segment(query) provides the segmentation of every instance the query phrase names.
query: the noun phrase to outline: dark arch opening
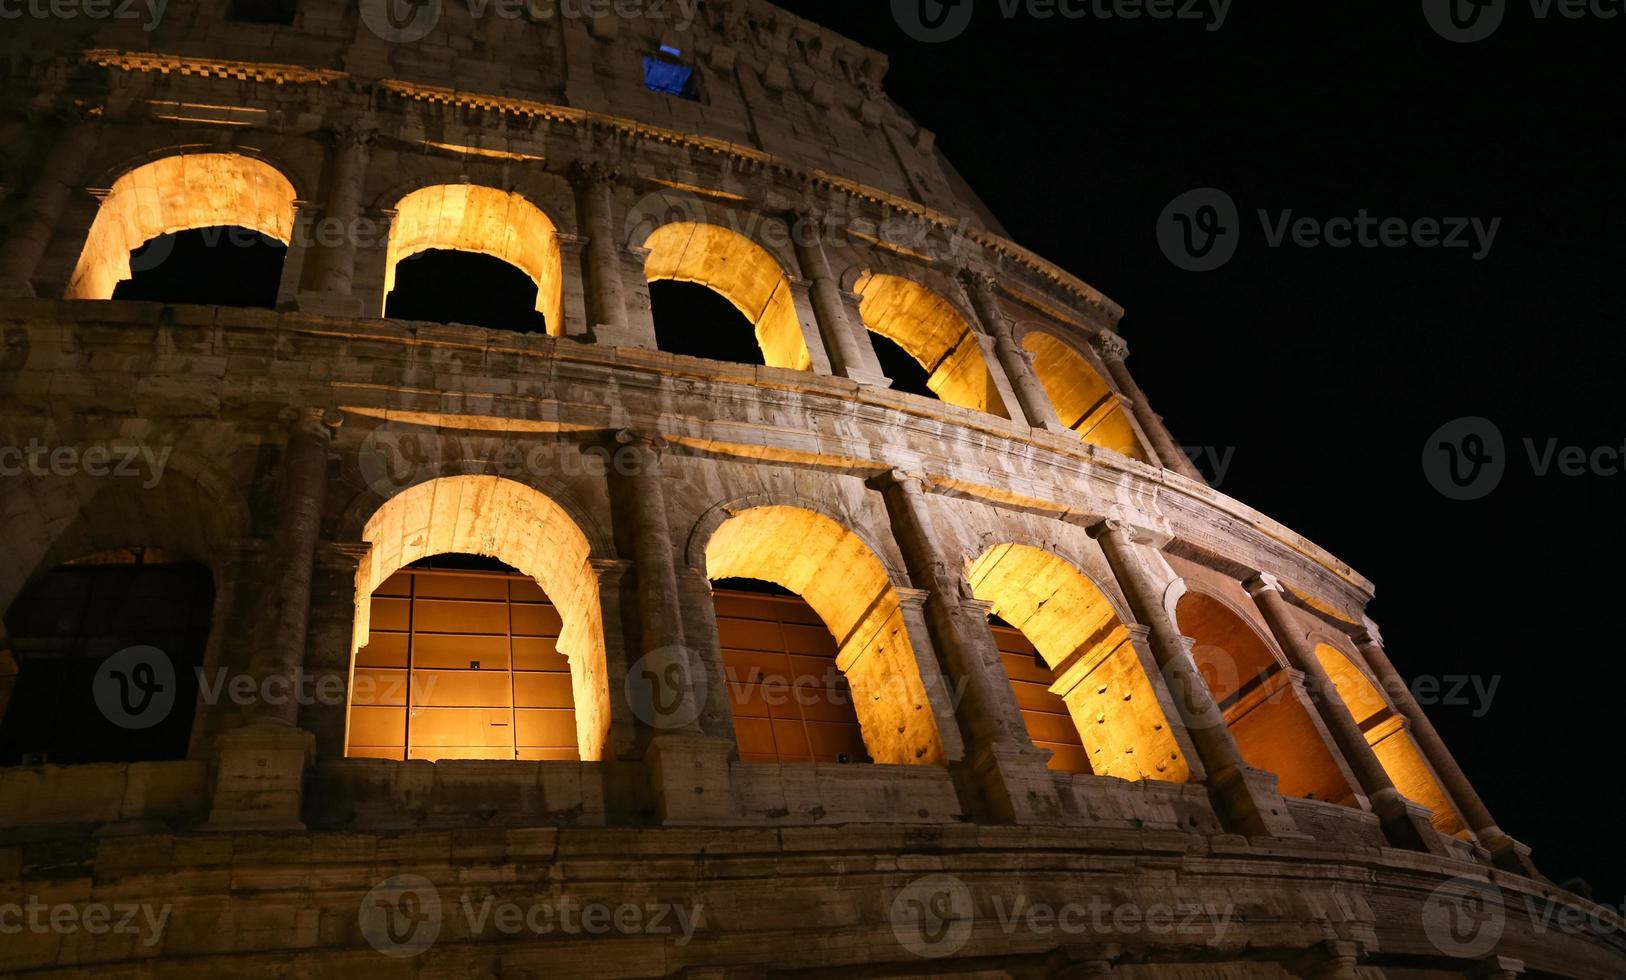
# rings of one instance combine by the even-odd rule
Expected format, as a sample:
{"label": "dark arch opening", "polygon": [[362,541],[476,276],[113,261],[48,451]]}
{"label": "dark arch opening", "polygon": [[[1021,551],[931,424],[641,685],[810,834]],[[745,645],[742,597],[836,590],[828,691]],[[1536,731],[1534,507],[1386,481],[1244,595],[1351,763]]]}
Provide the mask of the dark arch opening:
{"label": "dark arch opening", "polygon": [[448,324],[461,324],[531,334],[545,334],[547,329],[545,316],[536,309],[538,286],[522,270],[499,259],[478,253],[432,248],[401,261],[396,268],[395,287],[387,299],[385,317]]}
{"label": "dark arch opening", "polygon": [[132,548],[94,554],[52,569],[22,592],[4,616],[14,663],[0,663],[0,765],[182,760],[187,754],[213,611],[214,589],[211,572],[199,563],[171,560],[154,548]]}
{"label": "dark arch opening", "polygon": [[238,226],[214,226],[158,236],[131,252],[131,278],[117,284],[112,299],[266,309],[275,308],[287,247],[262,233]]}
{"label": "dark arch opening", "polygon": [[902,347],[886,336],[871,331],[869,335],[878,360],[884,374],[892,380],[892,388],[898,391],[938,399],[938,395],[928,385],[930,374]]}
{"label": "dark arch opening", "polygon": [[664,352],[741,364],[761,366],[765,361],[752,324],[729,300],[705,285],[673,280],[661,280],[649,283],[652,311],[658,348]]}

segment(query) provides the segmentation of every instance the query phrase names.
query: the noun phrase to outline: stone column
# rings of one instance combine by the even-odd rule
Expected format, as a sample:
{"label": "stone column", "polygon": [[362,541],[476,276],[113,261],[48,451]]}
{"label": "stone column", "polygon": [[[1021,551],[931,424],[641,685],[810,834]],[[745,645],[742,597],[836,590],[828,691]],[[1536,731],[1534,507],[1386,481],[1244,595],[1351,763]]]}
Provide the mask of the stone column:
{"label": "stone column", "polygon": [[1355,637],[1358,649],[1403,718],[1408,722],[1411,735],[1480,844],[1490,851],[1496,864],[1503,869],[1531,877],[1541,877],[1529,858],[1529,850],[1501,830],[1464,772],[1458,764],[1387,655],[1378,636],[1370,629]]}
{"label": "stone column", "polygon": [[0,626],[0,721],[3,721],[19,671],[19,667],[12,649],[10,639],[3,626]]}
{"label": "stone column", "polygon": [[1142,429],[1151,440],[1153,453],[1162,466],[1196,481],[1207,483],[1164,424],[1162,418],[1152,410],[1145,394],[1129,371],[1125,362],[1130,352],[1122,338],[1112,332],[1103,330],[1092,341],[1122,394],[1130,400],[1133,414]]}
{"label": "stone column", "polygon": [[48,155],[21,205],[20,213],[0,249],[0,297],[34,297],[32,279],[50,243],[53,232],[59,225],[85,165],[96,145],[97,133],[91,121],[80,120],[72,123]]}
{"label": "stone column", "polygon": [[1162,674],[1149,679],[1156,685],[1169,685],[1180,718],[1168,721],[1185,725],[1206,775],[1205,782],[1222,823],[1233,830],[1252,836],[1298,836],[1297,827],[1277,787],[1275,775],[1248,766],[1190,652],[1190,640],[1180,635],[1161,602],[1161,591],[1144,564],[1131,526],[1118,520],[1104,520],[1089,528],[1090,536],[1098,541],[1138,623],[1147,628],[1149,644]]}
{"label": "stone column", "polygon": [[955,714],[967,757],[967,767],[958,767],[957,774],[973,782],[975,787],[960,783],[962,791],[975,790],[974,808],[993,819],[1013,823],[1052,823],[1061,816],[1057,790],[1045,767],[1049,754],[1033,745],[1027,734],[986,620],[986,610],[970,604],[962,575],[938,547],[921,477],[892,470],[870,484],[883,494],[890,522],[913,584],[927,593],[924,609],[926,629],[945,672],[960,701]]}
{"label": "stone column", "polygon": [[360,311],[360,299],[353,294],[357,249],[357,236],[363,209],[363,198],[372,144],[377,135],[375,130],[359,127],[336,132],[332,154],[327,198],[321,219],[315,225],[313,239],[301,244],[308,252],[303,272],[308,288],[297,295],[300,311],[329,315],[356,316]]}
{"label": "stone column", "polygon": [[882,380],[870,372],[859,346],[859,337],[847,312],[847,305],[839,284],[832,274],[822,240],[823,225],[821,216],[813,212],[802,212],[791,217],[792,236],[802,276],[810,282],[810,294],[816,318],[833,374],[868,384],[883,384]]}
{"label": "stone column", "polygon": [[1386,835],[1394,846],[1444,855],[1449,852],[1444,842],[1431,825],[1425,810],[1405,799],[1396,788],[1347,706],[1336,694],[1336,688],[1303,631],[1296,625],[1283,588],[1272,574],[1260,574],[1244,584],[1293,668],[1305,674],[1317,709],[1337,747],[1380,820]]}
{"label": "stone column", "polygon": [[628,668],[624,687],[631,711],[652,733],[642,757],[661,822],[670,825],[706,824],[725,821],[733,815],[729,760],[735,750],[732,741],[706,736],[700,723],[708,702],[708,686],[686,644],[674,550],[667,512],[661,457],[668,444],[658,434],[622,430],[615,437],[622,448],[616,453],[614,472],[621,483],[621,506],[629,524],[639,612],[640,655]]}
{"label": "stone column", "polygon": [[993,338],[996,356],[1012,388],[1017,404],[1009,406],[1015,421],[1026,422],[1030,427],[1055,432],[1070,432],[1060,420],[1050,399],[1033,370],[1032,356],[1016,342],[1012,323],[1003,311],[997,294],[995,280],[990,275],[966,271],[960,275],[984,332]]}
{"label": "stone column", "polygon": [[577,190],[578,209],[586,239],[585,268],[587,311],[592,330],[599,343],[627,346],[628,324],[626,309],[626,292],[622,276],[620,246],[614,228],[612,186],[617,172],[602,165],[577,163],[571,170],[571,179]]}
{"label": "stone column", "polygon": [[585,269],[586,239],[580,236],[560,232],[556,234],[561,256],[562,284],[562,310],[565,322],[557,327],[557,336],[587,341],[591,336],[591,326],[587,312],[586,285],[584,281]]}
{"label": "stone column", "polygon": [[322,409],[303,409],[291,430],[283,460],[283,487],[266,575],[268,586],[247,671],[257,693],[236,717],[236,727],[217,738],[213,803],[208,830],[273,829],[304,829],[300,819],[304,769],[314,756],[314,735],[297,727],[308,628],[311,605],[311,587],[326,491],[328,451],[336,423],[330,423]]}
{"label": "stone column", "polygon": [[1306,980],[1367,980],[1382,975],[1373,969],[1361,967],[1360,962],[1363,956],[1362,943],[1344,940],[1328,940],[1299,956],[1293,965],[1293,972]]}

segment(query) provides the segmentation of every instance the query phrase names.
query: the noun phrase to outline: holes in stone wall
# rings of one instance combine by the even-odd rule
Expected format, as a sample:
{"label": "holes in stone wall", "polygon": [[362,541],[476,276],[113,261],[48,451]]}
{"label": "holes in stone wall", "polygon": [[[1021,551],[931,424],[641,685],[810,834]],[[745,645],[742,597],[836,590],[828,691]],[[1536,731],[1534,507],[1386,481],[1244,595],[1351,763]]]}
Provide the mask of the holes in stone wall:
{"label": "holes in stone wall", "polygon": [[226,17],[232,22],[279,26],[293,26],[297,12],[297,0],[229,0]]}
{"label": "holes in stone wall", "polygon": [[94,555],[53,569],[20,594],[4,618],[12,649],[0,652],[0,765],[156,761],[186,758],[212,616],[214,587],[210,571],[200,564],[167,560],[159,551],[136,548]]}
{"label": "holes in stone wall", "polygon": [[709,287],[695,283],[670,280],[649,283],[651,305],[658,348],[664,352],[748,365],[764,365],[765,360],[753,326],[732,302]]}
{"label": "holes in stone wall", "polygon": [[546,317],[536,309],[538,287],[522,270],[497,258],[477,253],[431,248],[403,260],[397,266],[393,291],[388,296],[385,313],[386,317],[446,324],[457,323],[524,333],[547,333]]}
{"label": "holes in stone wall", "polygon": [[117,283],[112,293],[112,299],[254,308],[275,308],[287,248],[282,243],[256,231],[238,226],[214,226],[158,236],[130,252],[131,277]]}

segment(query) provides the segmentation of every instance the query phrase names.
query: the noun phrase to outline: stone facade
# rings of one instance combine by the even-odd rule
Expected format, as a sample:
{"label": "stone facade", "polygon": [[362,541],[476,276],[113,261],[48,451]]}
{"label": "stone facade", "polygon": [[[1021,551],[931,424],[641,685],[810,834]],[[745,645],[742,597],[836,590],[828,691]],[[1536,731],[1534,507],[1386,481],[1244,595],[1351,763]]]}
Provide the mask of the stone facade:
{"label": "stone facade", "polygon": [[[186,753],[174,759],[0,768],[0,974],[132,976],[275,975],[1393,977],[1621,976],[1626,966],[1620,916],[1551,885],[1493,819],[1393,668],[1366,610],[1371,584],[1307,539],[1205,485],[1128,370],[1117,305],[1009,239],[918,126],[883,94],[886,58],[756,0],[628,5],[429,3],[404,23],[377,4],[300,3],[286,27],[247,23],[220,5],[174,0],[157,24],[19,22],[5,66],[0,413],[12,465],[0,485],[0,609],[66,561],[141,546],[206,565],[215,589],[203,674],[247,681],[246,697],[199,694]],[[494,556],[534,579],[558,608],[578,739],[577,760],[363,758],[348,750],[353,690],[374,589],[410,562],[446,552]],[[765,578],[801,595],[831,632],[872,764],[741,763],[710,582]],[[112,300],[133,248],[166,232],[245,226],[289,245],[275,311]],[[383,318],[400,261],[431,247],[485,252],[534,280],[545,336]],[[709,285],[747,315],[768,366],[731,365],[658,351],[648,282],[667,278]],[[1055,765],[1003,670],[989,615],[1022,632],[1079,747],[1072,768]],[[890,338],[922,364],[937,400],[892,391],[868,338]],[[694,101],[648,88],[645,57],[692,70]],[[91,928],[90,907],[137,908],[134,930]],[[0,631],[0,692],[28,668]],[[131,467],[91,466],[93,447]],[[34,928],[31,907],[66,911]]]}

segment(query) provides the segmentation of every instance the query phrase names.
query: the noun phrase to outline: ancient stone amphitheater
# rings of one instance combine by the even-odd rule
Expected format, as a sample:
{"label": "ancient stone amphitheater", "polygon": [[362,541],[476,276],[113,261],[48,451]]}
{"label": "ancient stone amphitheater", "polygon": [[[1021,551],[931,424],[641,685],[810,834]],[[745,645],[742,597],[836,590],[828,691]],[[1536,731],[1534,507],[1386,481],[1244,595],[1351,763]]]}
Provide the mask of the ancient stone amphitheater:
{"label": "ancient stone amphitheater", "polygon": [[[0,270],[0,609],[0,973],[60,976],[1479,978],[1626,976],[1620,917],[1546,881],[1484,806],[1389,661],[1359,573],[1288,528],[1205,485],[1128,370],[1118,305],[1010,239],[915,123],[883,94],[886,57],[759,1],[179,0],[31,5],[4,26]],[[181,234],[225,228],[282,251],[274,301],[203,305],[132,293]],[[474,252],[525,278],[528,332],[384,315],[408,280],[455,299],[462,280],[422,281],[428,256]],[[698,331],[662,325],[661,289],[676,282],[721,296],[759,364],[733,363],[683,349]],[[896,349],[925,383],[900,391],[881,353]]]}

